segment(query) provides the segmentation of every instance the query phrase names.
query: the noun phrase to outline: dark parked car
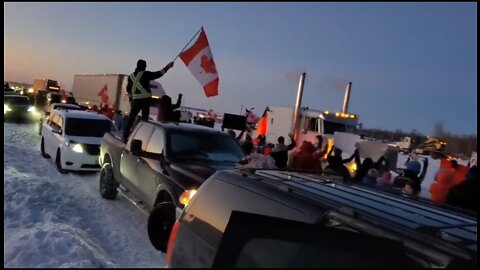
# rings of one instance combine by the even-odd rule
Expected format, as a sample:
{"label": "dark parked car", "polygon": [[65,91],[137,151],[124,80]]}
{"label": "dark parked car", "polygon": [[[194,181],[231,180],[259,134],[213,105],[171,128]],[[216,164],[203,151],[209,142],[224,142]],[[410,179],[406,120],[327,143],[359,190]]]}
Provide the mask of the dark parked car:
{"label": "dark parked car", "polygon": [[19,120],[34,121],[39,119],[40,115],[32,104],[28,97],[20,95],[4,95],[4,121],[15,120]]}
{"label": "dark parked car", "polygon": [[167,263],[169,267],[202,268],[305,268],[334,268],[419,267],[423,268],[446,267],[477,267],[477,221],[475,217],[395,195],[353,185],[344,184],[342,180],[333,176],[275,170],[245,169],[241,170],[218,171],[205,182],[186,206],[172,229],[167,248]]}
{"label": "dark parked car", "polygon": [[102,168],[100,175],[100,192],[102,197],[106,199],[114,199],[118,191],[143,210],[149,214],[148,231],[150,240],[157,249],[165,250],[168,236],[178,213],[179,214],[185,203],[197,190],[203,182],[217,170],[230,169],[244,157],[242,148],[234,138],[227,134],[217,130],[192,124],[144,121],[140,121],[132,132],[126,144],[112,133],[105,134],[102,140],[100,150],[100,164]]}
{"label": "dark parked car", "polygon": [[15,89],[8,88],[4,88],[4,96],[7,95],[21,95],[14,90]]}

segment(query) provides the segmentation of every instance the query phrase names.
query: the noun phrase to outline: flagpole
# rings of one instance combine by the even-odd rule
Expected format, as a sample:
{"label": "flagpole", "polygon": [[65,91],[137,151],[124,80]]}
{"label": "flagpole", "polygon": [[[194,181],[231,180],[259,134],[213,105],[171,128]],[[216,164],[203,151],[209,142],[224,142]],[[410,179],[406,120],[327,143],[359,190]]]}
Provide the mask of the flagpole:
{"label": "flagpole", "polygon": [[188,42],[180,52],[174,59],[172,62],[174,62],[187,47],[198,34],[203,28],[203,25],[195,34]]}

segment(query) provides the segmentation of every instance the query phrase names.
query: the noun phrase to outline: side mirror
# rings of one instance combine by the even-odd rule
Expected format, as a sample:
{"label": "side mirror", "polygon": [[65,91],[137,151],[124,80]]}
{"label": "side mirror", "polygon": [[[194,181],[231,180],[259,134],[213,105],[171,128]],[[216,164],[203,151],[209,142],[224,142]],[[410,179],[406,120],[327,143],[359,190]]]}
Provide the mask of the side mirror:
{"label": "side mirror", "polygon": [[62,134],[62,130],[57,128],[52,128],[52,133],[53,133],[61,135]]}
{"label": "side mirror", "polygon": [[131,143],[130,149],[131,147],[131,153],[136,156],[140,156],[141,152],[142,152],[141,147],[142,149],[142,141],[137,139],[133,139]]}

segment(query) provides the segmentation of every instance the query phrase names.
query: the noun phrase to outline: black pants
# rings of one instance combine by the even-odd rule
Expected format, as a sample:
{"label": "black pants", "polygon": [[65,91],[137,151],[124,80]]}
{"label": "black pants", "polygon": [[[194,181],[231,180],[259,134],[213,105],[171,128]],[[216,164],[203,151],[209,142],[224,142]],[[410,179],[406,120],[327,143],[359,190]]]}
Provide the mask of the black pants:
{"label": "black pants", "polygon": [[150,113],[151,98],[145,98],[141,99],[133,99],[131,102],[131,109],[126,127],[125,128],[123,135],[124,140],[126,140],[130,134],[130,130],[132,127],[136,117],[139,113],[141,110],[142,112],[142,120],[147,121]]}

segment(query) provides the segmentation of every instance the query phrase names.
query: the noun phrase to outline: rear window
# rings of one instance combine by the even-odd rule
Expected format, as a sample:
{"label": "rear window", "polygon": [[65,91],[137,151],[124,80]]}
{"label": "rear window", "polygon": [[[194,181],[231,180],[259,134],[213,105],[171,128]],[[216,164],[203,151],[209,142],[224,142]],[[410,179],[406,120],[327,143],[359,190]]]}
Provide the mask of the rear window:
{"label": "rear window", "polygon": [[242,212],[233,211],[225,231],[212,266],[214,268],[347,268],[405,267],[411,263],[405,255],[405,249],[402,242],[379,237],[341,228],[340,226],[328,227],[317,224],[312,224],[260,215]]}
{"label": "rear window", "polygon": [[75,136],[96,137],[103,137],[106,132],[115,131],[116,129],[111,121],[107,120],[84,119],[80,118],[67,118],[65,129],[65,135]]}
{"label": "rear window", "polygon": [[26,105],[30,103],[28,97],[23,96],[7,97],[4,96],[4,102],[7,104],[22,105]]}

